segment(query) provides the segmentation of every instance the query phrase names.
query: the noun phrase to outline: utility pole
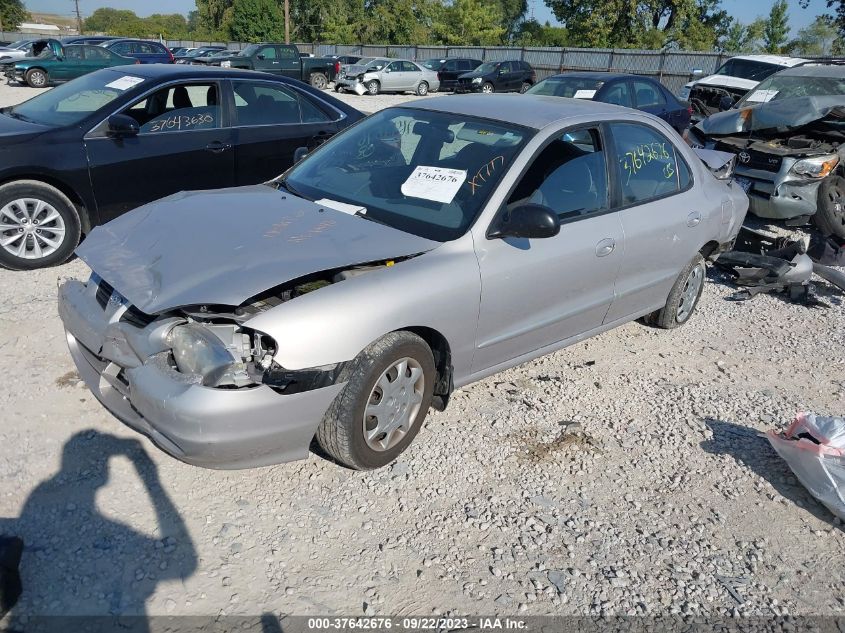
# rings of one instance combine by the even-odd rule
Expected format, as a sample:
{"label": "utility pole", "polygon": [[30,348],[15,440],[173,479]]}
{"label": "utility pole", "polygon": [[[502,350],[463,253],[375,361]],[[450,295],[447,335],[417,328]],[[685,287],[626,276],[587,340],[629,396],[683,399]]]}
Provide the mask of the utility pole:
{"label": "utility pole", "polygon": [[79,34],[81,35],[83,30],[82,25],[82,19],[80,10],[79,5],[79,0],[73,0],[75,5],[75,12],[77,20],[77,29]]}
{"label": "utility pole", "polygon": [[285,43],[288,44],[290,43],[290,25],[289,27],[290,19],[290,13],[289,0],[285,0],[284,4],[285,24]]}

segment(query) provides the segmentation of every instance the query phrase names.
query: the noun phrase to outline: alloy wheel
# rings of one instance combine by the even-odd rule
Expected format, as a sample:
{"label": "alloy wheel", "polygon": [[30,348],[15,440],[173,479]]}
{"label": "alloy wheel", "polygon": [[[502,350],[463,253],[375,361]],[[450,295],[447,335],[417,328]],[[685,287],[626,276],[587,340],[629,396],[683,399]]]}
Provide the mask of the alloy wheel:
{"label": "alloy wheel", "polygon": [[20,198],[7,203],[0,211],[0,245],[9,253],[22,259],[39,259],[53,254],[61,245],[64,240],[66,228],[64,221],[58,211],[45,201],[33,198]]}

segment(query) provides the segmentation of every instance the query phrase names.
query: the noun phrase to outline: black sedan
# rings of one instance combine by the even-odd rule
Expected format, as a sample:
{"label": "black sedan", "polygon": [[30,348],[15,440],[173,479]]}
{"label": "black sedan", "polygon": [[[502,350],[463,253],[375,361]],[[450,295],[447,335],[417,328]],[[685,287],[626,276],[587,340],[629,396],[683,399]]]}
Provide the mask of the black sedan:
{"label": "black sedan", "polygon": [[100,70],[43,93],[19,105],[0,110],[0,265],[15,269],[31,269],[62,263],[71,255],[80,238],[92,228],[145,203],[184,190],[196,190],[262,183],[279,175],[292,164],[298,147],[312,148],[364,116],[357,110],[297,80],[260,73],[199,66],[136,65]]}
{"label": "black sedan", "polygon": [[691,109],[689,104],[680,101],[661,83],[648,77],[633,74],[602,72],[570,72],[549,77],[534,86],[526,93],[593,100],[637,109],[653,114],[665,120],[682,135],[690,123]]}

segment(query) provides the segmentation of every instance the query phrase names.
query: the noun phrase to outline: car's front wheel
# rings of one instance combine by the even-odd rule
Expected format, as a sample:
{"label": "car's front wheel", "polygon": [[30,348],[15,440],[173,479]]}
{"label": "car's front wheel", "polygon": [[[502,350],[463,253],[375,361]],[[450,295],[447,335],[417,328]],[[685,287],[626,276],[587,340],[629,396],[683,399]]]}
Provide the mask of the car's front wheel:
{"label": "car's front wheel", "polygon": [[81,229],[79,215],[70,200],[58,189],[39,181],[16,181],[0,186],[0,265],[13,270],[28,270],[60,264],[68,259],[79,242]]}
{"label": "car's front wheel", "polygon": [[48,77],[45,71],[35,68],[33,68],[26,72],[25,77],[26,83],[33,88],[45,88],[48,82]]}
{"label": "car's front wheel", "polygon": [[646,317],[646,322],[664,329],[671,329],[679,327],[688,321],[697,306],[703,291],[706,275],[706,263],[701,254],[697,253],[695,257],[691,260],[677,278],[670,292],[665,305],[662,309]]}
{"label": "car's front wheel", "polygon": [[410,332],[400,331],[387,334],[360,353],[344,371],[349,381],[327,411],[317,431],[317,439],[321,447],[336,460],[349,467],[361,470],[379,468],[395,460],[408,446],[419,431],[431,404],[436,373],[432,351],[422,338]]}
{"label": "car's front wheel", "polygon": [[494,92],[495,90],[494,85],[490,82],[485,82],[482,86],[482,93],[486,94],[490,94]]}
{"label": "car's front wheel", "polygon": [[367,93],[373,96],[378,95],[380,90],[380,83],[376,80],[370,80],[366,85]]}
{"label": "car's front wheel", "polygon": [[823,233],[845,239],[845,178],[838,175],[832,175],[821,183],[818,193],[818,209],[814,217],[815,223]]}

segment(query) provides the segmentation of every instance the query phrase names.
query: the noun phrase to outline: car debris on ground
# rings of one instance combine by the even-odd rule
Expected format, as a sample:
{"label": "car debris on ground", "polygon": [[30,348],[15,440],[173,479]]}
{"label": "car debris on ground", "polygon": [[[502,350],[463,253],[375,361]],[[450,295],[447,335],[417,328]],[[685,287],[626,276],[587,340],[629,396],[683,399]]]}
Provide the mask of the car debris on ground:
{"label": "car debris on ground", "polygon": [[781,434],[770,430],[766,435],[774,449],[787,463],[798,479],[808,491],[838,517],[845,520],[845,418],[819,416],[813,413],[800,413],[786,431]]}

